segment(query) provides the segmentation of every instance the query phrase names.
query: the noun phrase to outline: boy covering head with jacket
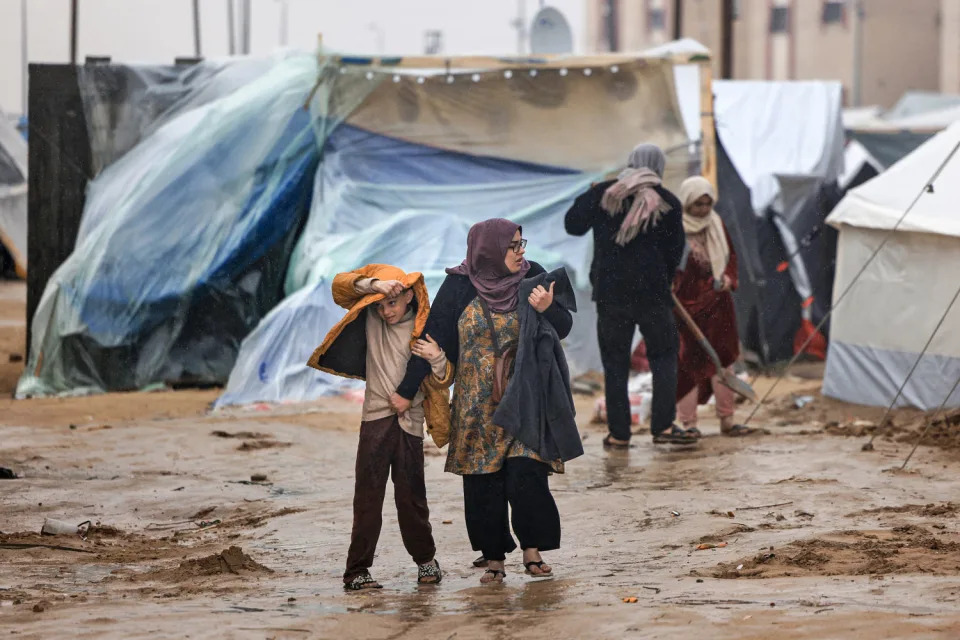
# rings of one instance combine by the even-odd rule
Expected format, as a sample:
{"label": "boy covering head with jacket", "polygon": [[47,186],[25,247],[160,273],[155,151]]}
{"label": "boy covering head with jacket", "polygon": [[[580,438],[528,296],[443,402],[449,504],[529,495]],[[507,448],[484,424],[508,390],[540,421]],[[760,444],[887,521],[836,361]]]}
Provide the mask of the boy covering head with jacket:
{"label": "boy covering head with jacket", "polygon": [[344,579],[345,590],[381,589],[370,573],[382,524],[382,508],[388,476],[392,475],[399,522],[404,546],[417,565],[419,584],[437,584],[442,578],[430,524],[425,485],[423,443],[425,417],[428,431],[438,446],[445,445],[449,430],[449,389],[454,373],[443,352],[428,339],[419,341],[430,355],[431,371],[407,410],[398,414],[390,398],[405,373],[411,350],[421,335],[429,312],[429,300],[422,273],[408,273],[389,265],[373,264],[335,276],[332,289],[335,302],[348,310],[346,316],[333,327],[308,362],[308,366],[337,375],[366,380],[356,467],[353,528]]}

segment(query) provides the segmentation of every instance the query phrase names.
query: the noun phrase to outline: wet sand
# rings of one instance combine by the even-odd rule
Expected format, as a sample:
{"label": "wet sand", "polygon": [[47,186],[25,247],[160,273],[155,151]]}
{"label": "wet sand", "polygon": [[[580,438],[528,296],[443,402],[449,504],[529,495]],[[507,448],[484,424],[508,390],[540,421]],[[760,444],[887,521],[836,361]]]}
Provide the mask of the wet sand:
{"label": "wet sand", "polygon": [[[518,552],[508,559],[506,584],[481,587],[464,528],[460,479],[443,473],[443,456],[428,441],[426,467],[432,521],[446,578],[440,586],[416,587],[415,569],[403,550],[389,490],[374,576],[387,587],[379,592],[344,594],[340,579],[350,534],[353,465],[360,406],[354,399],[337,398],[306,406],[264,407],[208,415],[215,392],[170,392],[24,401],[0,400],[0,466],[10,467],[23,478],[0,481],[0,633],[21,638],[395,638],[782,638],[960,638],[960,538],[957,534],[960,456],[947,439],[920,448],[906,472],[897,471],[921,422],[918,414],[898,413],[894,430],[875,441],[876,451],[860,452],[879,417],[875,411],[838,404],[816,395],[817,381],[790,377],[753,422],[771,434],[746,440],[721,438],[715,420],[704,419],[705,440],[695,449],[656,447],[643,435],[628,452],[602,451],[603,426],[589,423],[593,397],[577,396],[586,454],[551,479],[563,520],[563,549],[546,555],[557,575],[545,580],[524,576]],[[46,517],[95,523],[87,538],[37,535]],[[794,410],[791,394],[816,396],[812,405]]]}

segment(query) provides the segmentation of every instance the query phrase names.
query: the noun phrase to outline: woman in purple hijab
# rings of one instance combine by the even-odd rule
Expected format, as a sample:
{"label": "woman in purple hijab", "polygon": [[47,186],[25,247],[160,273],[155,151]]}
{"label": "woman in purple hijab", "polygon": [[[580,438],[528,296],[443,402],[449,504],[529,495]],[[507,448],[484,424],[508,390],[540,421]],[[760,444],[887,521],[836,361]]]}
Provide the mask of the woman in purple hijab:
{"label": "woman in purple hijab", "polygon": [[[480,583],[500,583],[505,577],[504,556],[518,547],[510,533],[508,506],[512,509],[513,530],[519,540],[527,573],[536,576],[549,576],[553,569],[542,560],[541,552],[560,548],[560,518],[547,481],[550,474],[564,472],[561,460],[547,460],[491,422],[498,403],[494,401],[495,356],[517,345],[520,333],[518,306],[521,281],[545,273],[541,266],[524,258],[526,243],[520,225],[501,218],[476,223],[468,233],[466,258],[460,265],[447,269],[448,275],[435,297],[424,333],[443,350],[456,372],[449,445],[445,471],[463,476],[465,517],[469,539],[474,549],[483,554],[474,564],[486,568]],[[534,288],[527,299],[531,306],[552,324],[560,338],[566,337],[572,325],[572,313],[554,302],[553,284]],[[416,356],[410,359],[405,377],[392,400],[397,411],[405,410],[430,368],[426,360]],[[428,343],[420,341],[413,353],[422,355]]]}

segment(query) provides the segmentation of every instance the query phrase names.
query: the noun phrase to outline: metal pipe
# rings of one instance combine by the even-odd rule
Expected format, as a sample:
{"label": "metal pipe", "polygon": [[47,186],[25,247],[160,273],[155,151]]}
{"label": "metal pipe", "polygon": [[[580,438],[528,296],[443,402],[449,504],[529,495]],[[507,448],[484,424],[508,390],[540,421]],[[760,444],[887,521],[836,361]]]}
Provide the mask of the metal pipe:
{"label": "metal pipe", "polygon": [[242,53],[245,55],[249,55],[251,50],[251,0],[242,0]]}
{"label": "metal pipe", "polygon": [[234,10],[234,0],[226,0],[227,6],[227,20],[228,40],[229,54],[232,56],[236,54],[236,28]]}
{"label": "metal pipe", "polygon": [[683,36],[683,8],[684,0],[674,0],[674,31],[673,40],[680,40]]}
{"label": "metal pipe", "polygon": [[26,115],[28,111],[28,94],[29,86],[28,82],[29,70],[28,37],[28,27],[27,0],[21,0],[21,52],[22,74],[22,115]]}
{"label": "metal pipe", "polygon": [[201,42],[200,21],[199,0],[193,0],[193,22],[194,44],[194,53],[197,58],[201,57],[202,53]]}
{"label": "metal pipe", "polygon": [[77,60],[78,30],[78,0],[71,0],[71,21],[70,44],[70,60],[72,65],[76,65]]}
{"label": "metal pipe", "polygon": [[865,17],[865,12],[862,0],[857,0],[855,4],[854,29],[853,37],[854,49],[853,80],[853,105],[857,107],[862,106],[862,80],[863,50],[863,21]]}
{"label": "metal pipe", "polygon": [[722,50],[721,59],[721,78],[730,80],[733,76],[733,38],[734,0],[722,0],[721,37],[721,46]]}

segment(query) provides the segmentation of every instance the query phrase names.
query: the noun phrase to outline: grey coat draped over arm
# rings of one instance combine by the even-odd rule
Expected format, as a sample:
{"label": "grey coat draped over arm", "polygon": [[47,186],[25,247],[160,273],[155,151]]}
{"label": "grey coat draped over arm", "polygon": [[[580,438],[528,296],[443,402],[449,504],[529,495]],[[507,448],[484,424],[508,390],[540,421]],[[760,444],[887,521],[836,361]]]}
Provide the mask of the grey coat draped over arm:
{"label": "grey coat draped over arm", "polygon": [[538,313],[528,302],[529,293],[539,284],[548,289],[550,282],[555,282],[553,305],[558,305],[565,314],[576,311],[575,296],[565,269],[562,268],[524,280],[520,285],[518,310],[520,325],[520,333],[513,374],[493,417],[493,423],[532,449],[545,460],[560,460],[566,462],[583,454],[582,441],[576,424],[574,407],[567,364],[559,335],[545,314]]}

